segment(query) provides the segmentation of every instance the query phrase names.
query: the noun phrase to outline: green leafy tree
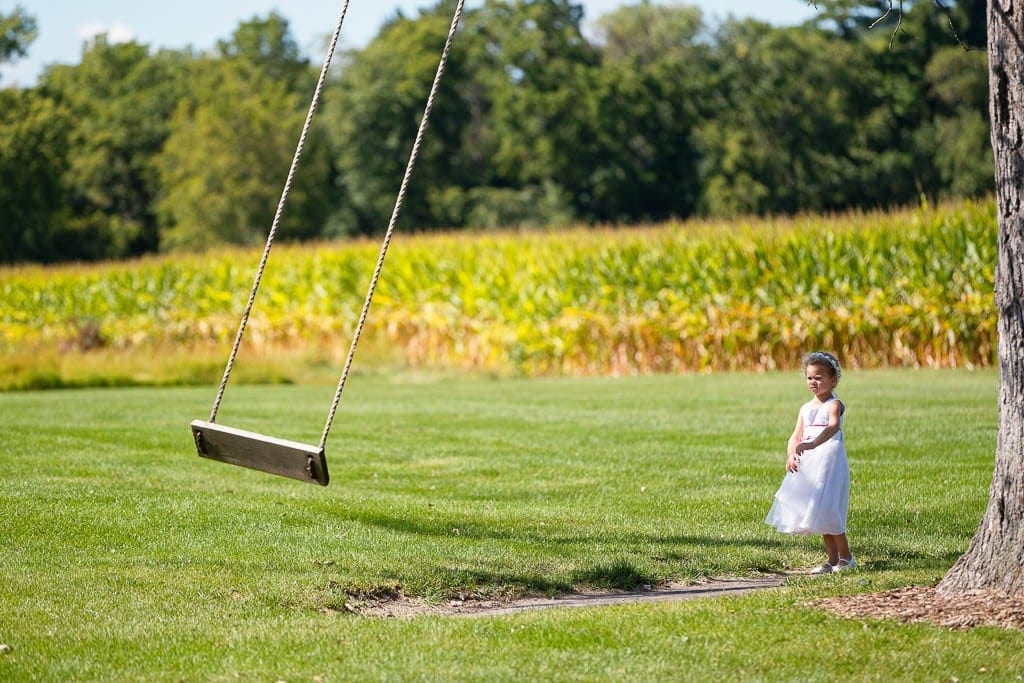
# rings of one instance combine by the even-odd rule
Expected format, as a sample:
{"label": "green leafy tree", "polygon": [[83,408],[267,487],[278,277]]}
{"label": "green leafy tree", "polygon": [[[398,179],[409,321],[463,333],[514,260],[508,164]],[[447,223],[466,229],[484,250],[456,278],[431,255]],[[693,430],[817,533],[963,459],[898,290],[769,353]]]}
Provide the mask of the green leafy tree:
{"label": "green leafy tree", "polygon": [[[307,113],[316,75],[294,43],[286,20],[274,12],[265,19],[254,18],[240,24],[229,40],[218,43],[218,54],[191,62],[188,93],[180,102],[170,124],[170,134],[157,161],[162,193],[155,204],[163,227],[161,249],[201,249],[218,243],[255,244],[264,241],[272,224]],[[322,236],[332,205],[332,173],[324,135],[319,127],[310,130],[276,235],[283,240],[299,240]]]}
{"label": "green leafy tree", "polygon": [[[398,13],[364,49],[346,55],[337,86],[329,92],[324,115],[333,140],[342,198],[335,222],[336,233],[367,234],[383,232],[390,217],[450,25],[451,3],[442,2],[411,20]],[[466,57],[475,25],[471,12],[464,15],[465,29],[454,45],[429,122],[429,130],[418,153],[414,174],[403,203],[400,226],[422,228],[461,226],[467,196],[463,190],[475,184],[487,184],[494,175],[489,161],[496,142],[483,121],[491,106],[489,95],[473,77],[474,61]]]}
{"label": "green leafy tree", "polygon": [[897,204],[915,201],[922,196],[934,197],[976,195],[992,188],[985,84],[984,47],[986,43],[985,1],[977,0],[940,2],[868,3],[846,0],[825,0],[817,24],[854,42],[869,57],[872,76],[864,93],[876,105],[860,126],[861,165],[874,180],[875,196],[868,190],[863,201],[872,204]]}
{"label": "green leafy tree", "polygon": [[717,112],[700,130],[703,189],[701,204],[704,213],[719,215],[746,213],[790,213],[809,210],[831,210],[862,203],[868,182],[864,177],[861,139],[863,121],[871,112],[871,99],[864,96],[871,74],[869,62],[857,47],[817,30],[773,27],[749,20],[726,22],[719,32],[717,43]]}
{"label": "green leafy tree", "polygon": [[817,0],[807,4],[813,4],[817,11],[816,17],[806,24],[834,32],[845,40],[860,41],[871,26],[878,24],[886,14],[889,4],[887,0],[880,0],[876,2],[865,2],[861,0]]}
{"label": "green leafy tree", "polygon": [[582,36],[583,8],[565,0],[516,0],[512,2],[487,2],[476,17],[483,43],[481,76],[492,100],[489,122],[496,145],[493,158],[498,184],[523,187],[557,184],[568,198],[575,214],[583,218],[593,212],[592,168],[601,149],[593,137],[594,86],[601,53]]}
{"label": "green leafy tree", "polygon": [[993,160],[987,104],[987,75],[986,54],[981,51],[965,51],[958,47],[949,47],[937,52],[928,63],[924,74],[932,104],[930,120],[922,124],[916,132],[915,141],[919,148],[932,151],[932,165],[936,176],[937,194],[947,196],[980,196],[994,191]]}
{"label": "green leafy tree", "polygon": [[0,231],[0,261],[8,263],[26,261],[53,261],[77,256],[77,245],[66,233],[67,211],[63,205],[64,189],[62,182],[66,161],[62,151],[66,148],[69,126],[68,116],[53,101],[30,89],[0,89],[0,214],[3,218],[3,227]]}
{"label": "green leafy tree", "polygon": [[306,93],[311,92],[315,79],[308,60],[302,54],[286,20],[280,13],[273,11],[265,18],[256,16],[239,24],[229,39],[217,42],[217,55],[229,60],[241,60],[256,68],[269,78],[291,84],[296,92]]}
{"label": "green leafy tree", "polygon": [[706,28],[699,8],[657,5],[646,1],[638,5],[624,6],[597,21],[603,61],[584,101],[592,104],[591,135],[597,146],[591,168],[592,220],[606,221],[662,220],[671,216],[687,216],[694,213],[699,195],[699,155],[695,135],[700,121],[709,114],[702,98],[712,81],[710,51],[705,39]]}
{"label": "green leafy tree", "polygon": [[[982,163],[991,158],[985,150],[988,143],[986,98],[966,92],[962,95],[954,94],[948,84],[939,83],[935,80],[953,76],[959,84],[971,89],[970,80],[983,84],[986,80],[984,60],[951,58],[950,50],[963,52],[967,40],[976,41],[975,47],[984,47],[984,6],[976,2],[945,3],[913,2],[898,6],[863,39],[873,54],[882,100],[889,104],[892,125],[885,131],[876,129],[874,138],[866,141],[866,147],[884,160],[899,157],[909,159],[910,167],[887,179],[895,185],[899,178],[913,179],[913,186],[893,197],[897,201],[908,201],[917,196],[940,196],[981,191],[985,183],[978,180],[976,170],[952,157],[967,152],[980,156]],[[950,174],[960,172],[969,174],[957,181]],[[954,113],[949,106],[956,100],[960,108]],[[957,125],[964,125],[958,134]]]}
{"label": "green leafy tree", "polygon": [[0,12],[0,64],[6,63],[27,55],[29,47],[38,35],[37,23],[34,17],[30,16],[21,6],[16,6],[13,11],[8,13]]}
{"label": "green leafy tree", "polygon": [[[219,243],[256,244],[264,240],[271,225],[305,117],[306,103],[285,82],[268,77],[266,73],[243,60],[203,59],[192,64],[191,95],[181,103],[172,120],[170,134],[157,161],[162,192],[156,204],[163,226],[161,249],[202,249]],[[282,215],[278,235],[286,241],[319,236],[329,210],[329,178],[328,153],[315,131],[309,139]]]}
{"label": "green leafy tree", "polygon": [[79,65],[50,67],[42,76],[40,91],[68,110],[72,123],[67,145],[66,202],[72,215],[71,226],[83,235],[81,243],[91,245],[79,258],[123,257],[156,250],[159,241],[158,227],[152,204],[159,191],[154,162],[168,136],[168,120],[184,88],[186,54],[165,51],[153,57],[146,46],[136,43],[111,44],[101,35],[86,47]]}

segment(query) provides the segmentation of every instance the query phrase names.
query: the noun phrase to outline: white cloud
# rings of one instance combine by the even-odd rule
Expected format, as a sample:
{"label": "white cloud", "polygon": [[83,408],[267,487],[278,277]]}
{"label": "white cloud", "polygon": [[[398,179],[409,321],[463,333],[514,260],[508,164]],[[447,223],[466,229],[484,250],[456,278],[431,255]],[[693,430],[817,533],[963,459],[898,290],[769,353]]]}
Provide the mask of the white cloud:
{"label": "white cloud", "polygon": [[76,29],[79,36],[83,41],[90,42],[98,35],[105,34],[109,44],[116,44],[128,42],[135,39],[134,31],[127,25],[121,22],[114,22],[108,25],[101,22],[92,21],[82,24]]}

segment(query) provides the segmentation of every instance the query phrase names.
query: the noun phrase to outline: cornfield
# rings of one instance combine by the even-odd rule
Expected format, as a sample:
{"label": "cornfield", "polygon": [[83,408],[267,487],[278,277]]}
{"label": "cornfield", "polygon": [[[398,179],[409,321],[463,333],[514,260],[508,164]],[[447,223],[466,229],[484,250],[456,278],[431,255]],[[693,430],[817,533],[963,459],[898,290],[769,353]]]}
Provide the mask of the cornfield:
{"label": "cornfield", "polygon": [[[997,250],[995,208],[988,200],[898,211],[719,223],[672,223],[654,227],[582,229],[568,231],[395,236],[359,346],[398,350],[406,366],[496,371],[526,375],[571,374],[618,374],[791,368],[806,349],[833,348],[849,366],[985,366],[995,362],[996,326],[993,287]],[[0,269],[0,348],[6,353],[82,350],[98,347],[119,351],[169,348],[223,351],[231,345],[260,252],[234,249],[184,256],[173,255],[125,263]],[[274,248],[243,344],[256,350],[322,349],[336,359],[346,354],[377,256],[377,243],[346,241]]]}

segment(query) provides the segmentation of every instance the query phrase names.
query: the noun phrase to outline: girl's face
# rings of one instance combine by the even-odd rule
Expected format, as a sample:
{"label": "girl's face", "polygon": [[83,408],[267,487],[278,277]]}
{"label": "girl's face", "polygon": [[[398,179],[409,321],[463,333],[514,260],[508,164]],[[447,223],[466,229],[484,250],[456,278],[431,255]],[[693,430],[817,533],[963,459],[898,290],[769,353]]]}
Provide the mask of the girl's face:
{"label": "girl's face", "polygon": [[837,384],[837,378],[830,373],[830,369],[819,364],[812,363],[807,365],[805,372],[808,389],[819,399],[829,398]]}

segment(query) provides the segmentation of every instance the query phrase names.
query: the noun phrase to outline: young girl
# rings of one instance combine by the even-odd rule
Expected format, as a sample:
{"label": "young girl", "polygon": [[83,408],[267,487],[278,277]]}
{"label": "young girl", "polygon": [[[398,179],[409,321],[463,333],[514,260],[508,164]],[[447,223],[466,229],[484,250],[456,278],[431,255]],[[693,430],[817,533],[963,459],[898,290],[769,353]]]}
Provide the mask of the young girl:
{"label": "young girl", "polygon": [[764,521],[781,532],[793,534],[822,534],[827,558],[825,564],[811,571],[816,574],[839,572],[856,567],[856,562],[850,551],[845,533],[848,507],[850,478],[842,428],[845,407],[833,392],[841,377],[840,364],[834,355],[820,351],[807,354],[802,360],[802,367],[813,398],[801,407],[794,431],[788,442],[786,468],[787,472]]}

